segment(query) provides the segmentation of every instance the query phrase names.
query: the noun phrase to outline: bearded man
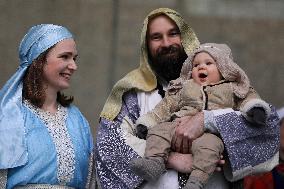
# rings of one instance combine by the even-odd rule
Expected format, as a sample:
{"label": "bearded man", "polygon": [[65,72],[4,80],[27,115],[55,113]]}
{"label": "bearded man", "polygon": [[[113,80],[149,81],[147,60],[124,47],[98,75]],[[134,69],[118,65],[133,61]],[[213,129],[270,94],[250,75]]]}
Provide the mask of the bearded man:
{"label": "bearded man", "polygon": [[[199,46],[199,41],[192,29],[176,11],[166,8],[161,8],[153,11],[148,15],[144,21],[141,36],[141,43],[140,66],[129,73],[115,84],[108,98],[102,111],[96,139],[95,152],[96,167],[99,186],[108,189],[112,188],[121,189],[131,188],[156,189],[176,189],[184,186],[187,178],[183,173],[191,173],[192,157],[189,150],[192,141],[204,133],[204,129],[222,136],[224,141],[229,141],[231,136],[228,136],[225,129],[222,129],[224,125],[241,125],[245,126],[247,124],[241,115],[231,109],[211,111],[204,111],[191,118],[184,117],[177,122],[178,126],[172,143],[172,147],[175,151],[170,154],[167,164],[169,170],[155,182],[145,182],[131,171],[129,165],[129,161],[133,158],[137,158],[143,156],[145,148],[145,140],[141,139],[137,137],[134,129],[136,120],[142,115],[153,109],[158,102],[164,97],[164,92],[170,81],[179,77],[182,65],[186,58],[193,50]],[[205,188],[207,189],[212,188],[225,189],[240,186],[237,184],[228,182],[224,177],[222,172],[215,172],[209,181]],[[268,121],[268,125],[276,126],[278,119],[274,109]],[[245,136],[233,142],[234,146],[240,145],[238,142],[251,136]],[[242,178],[241,173],[237,175],[233,175],[232,181]],[[273,154],[278,149],[273,149],[269,154]]]}

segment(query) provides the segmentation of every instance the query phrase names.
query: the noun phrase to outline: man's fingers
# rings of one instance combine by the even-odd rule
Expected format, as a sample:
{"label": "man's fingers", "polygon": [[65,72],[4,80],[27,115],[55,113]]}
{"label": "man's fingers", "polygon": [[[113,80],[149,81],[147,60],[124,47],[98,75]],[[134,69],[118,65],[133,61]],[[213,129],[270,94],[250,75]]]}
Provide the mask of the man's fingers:
{"label": "man's fingers", "polygon": [[183,145],[182,151],[183,149],[182,153],[187,154],[191,153],[191,149],[192,143],[188,138],[187,136],[184,136],[182,142],[182,147]]}
{"label": "man's fingers", "polygon": [[176,122],[178,125],[181,121],[181,118],[177,118],[173,121]]}
{"label": "man's fingers", "polygon": [[221,153],[220,158],[220,159],[218,163],[220,165],[224,165],[225,163],[224,157]]}
{"label": "man's fingers", "polygon": [[182,153],[182,138],[181,137],[177,137],[175,143],[175,151],[178,152]]}
{"label": "man's fingers", "polygon": [[220,159],[217,163],[217,168],[216,166],[215,171],[219,171],[218,172],[222,171],[222,167],[224,166],[225,162],[226,161],[222,158],[224,158],[223,155],[220,155]]}
{"label": "man's fingers", "polygon": [[189,153],[189,151],[188,140],[184,139],[183,138],[182,145],[182,153],[185,154]]}
{"label": "man's fingers", "polygon": [[220,172],[222,171],[221,167],[217,167],[216,166],[215,171]]}
{"label": "man's fingers", "polygon": [[174,134],[172,139],[171,142],[171,147],[173,151],[176,151],[176,145],[175,147],[177,137],[176,134]]}
{"label": "man's fingers", "polygon": [[191,147],[192,149],[192,141],[188,140],[188,149],[190,154],[192,154]]}
{"label": "man's fingers", "polygon": [[225,160],[221,159],[222,160],[219,160],[218,164],[220,165],[224,165],[225,164]]}

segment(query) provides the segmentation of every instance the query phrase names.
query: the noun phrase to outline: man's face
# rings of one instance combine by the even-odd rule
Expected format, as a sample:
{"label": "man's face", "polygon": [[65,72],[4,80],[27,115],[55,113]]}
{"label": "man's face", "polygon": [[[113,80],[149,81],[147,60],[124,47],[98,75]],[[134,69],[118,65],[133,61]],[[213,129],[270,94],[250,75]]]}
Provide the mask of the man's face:
{"label": "man's face", "polygon": [[150,21],[148,25],[147,38],[147,43],[149,55],[152,65],[155,71],[161,76],[168,81],[175,79],[179,77],[181,68],[187,56],[182,46],[181,41],[181,35],[179,30],[177,26],[171,19],[164,15],[161,15],[154,18]]}

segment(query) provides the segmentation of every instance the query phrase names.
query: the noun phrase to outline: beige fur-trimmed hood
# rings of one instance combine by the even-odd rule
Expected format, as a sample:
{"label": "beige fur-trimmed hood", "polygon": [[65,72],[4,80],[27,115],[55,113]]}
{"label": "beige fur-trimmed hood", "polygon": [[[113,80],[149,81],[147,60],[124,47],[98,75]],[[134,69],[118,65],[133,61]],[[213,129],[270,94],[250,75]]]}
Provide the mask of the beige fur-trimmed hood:
{"label": "beige fur-trimmed hood", "polygon": [[188,56],[187,60],[186,60],[181,72],[181,79],[185,80],[191,78],[192,66],[192,61],[197,53],[204,52],[206,52],[211,55],[216,62],[218,68],[221,74],[225,80],[230,81],[236,81],[233,84],[234,94],[238,97],[244,99],[249,91],[250,83],[249,79],[246,74],[233,60],[231,50],[226,44],[206,43],[205,43],[196,48],[193,53]]}

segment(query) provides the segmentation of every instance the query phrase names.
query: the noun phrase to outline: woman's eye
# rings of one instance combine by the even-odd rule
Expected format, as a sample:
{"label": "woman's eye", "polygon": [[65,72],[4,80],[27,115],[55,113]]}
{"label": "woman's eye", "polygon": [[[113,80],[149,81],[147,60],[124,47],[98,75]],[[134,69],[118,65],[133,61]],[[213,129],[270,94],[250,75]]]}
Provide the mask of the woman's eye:
{"label": "woman's eye", "polygon": [[61,55],[61,58],[66,59],[68,59],[68,55]]}

